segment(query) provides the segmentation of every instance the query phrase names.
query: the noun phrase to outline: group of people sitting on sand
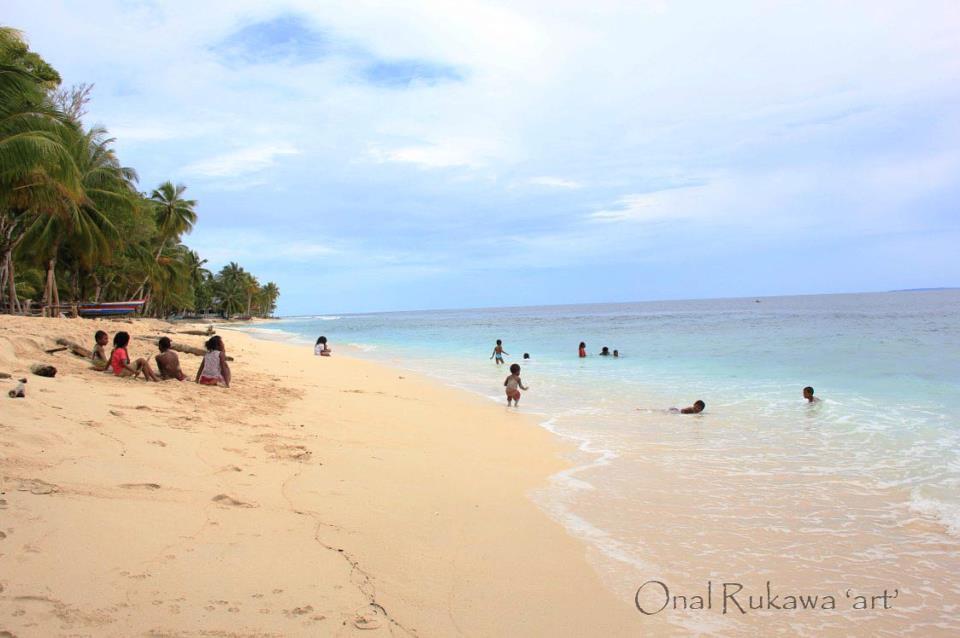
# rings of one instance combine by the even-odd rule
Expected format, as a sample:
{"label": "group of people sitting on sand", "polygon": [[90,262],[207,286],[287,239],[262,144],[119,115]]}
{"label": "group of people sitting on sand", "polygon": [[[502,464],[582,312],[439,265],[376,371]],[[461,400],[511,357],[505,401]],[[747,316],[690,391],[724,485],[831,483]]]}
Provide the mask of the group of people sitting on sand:
{"label": "group of people sitting on sand", "polygon": [[[92,351],[91,358],[94,369],[106,372],[112,372],[115,376],[136,378],[142,374],[145,381],[157,382],[170,379],[182,381],[187,379],[181,368],[177,353],[172,348],[172,343],[169,337],[161,337],[158,341],[159,354],[154,357],[156,363],[157,371],[152,368],[149,361],[143,357],[132,361],[127,350],[131,335],[124,331],[117,332],[113,339],[113,348],[108,356],[105,351],[110,338],[106,332],[99,330],[95,334],[95,345]],[[220,385],[230,387],[231,373],[225,352],[225,346],[221,337],[214,335],[205,342],[206,350],[196,374],[195,381],[202,385]]]}

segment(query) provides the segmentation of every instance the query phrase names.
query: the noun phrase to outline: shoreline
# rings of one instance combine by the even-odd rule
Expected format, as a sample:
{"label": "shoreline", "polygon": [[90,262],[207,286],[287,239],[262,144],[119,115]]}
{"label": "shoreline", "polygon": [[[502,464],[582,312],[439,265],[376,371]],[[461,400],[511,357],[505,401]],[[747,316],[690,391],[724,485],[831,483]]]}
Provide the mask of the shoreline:
{"label": "shoreline", "polygon": [[[622,635],[640,630],[635,610],[608,590],[588,562],[586,546],[546,513],[529,496],[571,465],[560,458],[566,444],[530,418],[411,372],[344,355],[321,360],[305,349],[228,330],[227,351],[236,358],[232,389],[211,389],[170,381],[159,384],[122,380],[88,370],[83,360],[64,353],[41,354],[57,335],[86,343],[98,327],[113,332],[121,325],[108,321],[4,317],[0,345],[0,369],[18,376],[30,361],[52,362],[62,370],[55,380],[30,376],[27,399],[5,400],[0,439],[10,455],[3,462],[5,513],[0,604],[7,628],[20,635],[91,630],[102,636],[152,631],[172,635],[201,630],[238,635],[291,635],[378,630],[411,635],[599,634]],[[188,327],[146,320],[121,326],[133,334],[131,357],[152,355],[152,344],[135,337]],[[185,374],[192,378],[198,357],[180,355]],[[57,567],[71,556],[83,556],[65,573]],[[203,338],[176,335],[177,339],[197,346]]]}

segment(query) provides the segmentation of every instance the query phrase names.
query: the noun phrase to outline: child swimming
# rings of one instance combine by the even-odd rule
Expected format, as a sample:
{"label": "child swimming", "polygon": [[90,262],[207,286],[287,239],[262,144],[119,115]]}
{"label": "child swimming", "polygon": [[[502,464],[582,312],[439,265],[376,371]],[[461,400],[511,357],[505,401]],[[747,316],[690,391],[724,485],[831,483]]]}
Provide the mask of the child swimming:
{"label": "child swimming", "polygon": [[497,365],[504,363],[503,355],[510,355],[502,348],[502,341],[497,338],[496,343],[490,358],[496,360]]}
{"label": "child swimming", "polygon": [[803,389],[803,398],[807,400],[808,403],[815,403],[820,401],[820,399],[814,396],[814,387],[808,386]]}
{"label": "child swimming", "polygon": [[517,406],[521,396],[520,389],[526,391],[530,389],[523,385],[519,375],[521,369],[519,364],[512,364],[510,367],[511,374],[505,379],[504,383],[508,407],[512,404]]}
{"label": "child swimming", "polygon": [[698,400],[691,406],[680,409],[674,408],[670,408],[670,412],[674,413],[685,414],[698,414],[702,412],[705,408],[705,404],[702,400]]}

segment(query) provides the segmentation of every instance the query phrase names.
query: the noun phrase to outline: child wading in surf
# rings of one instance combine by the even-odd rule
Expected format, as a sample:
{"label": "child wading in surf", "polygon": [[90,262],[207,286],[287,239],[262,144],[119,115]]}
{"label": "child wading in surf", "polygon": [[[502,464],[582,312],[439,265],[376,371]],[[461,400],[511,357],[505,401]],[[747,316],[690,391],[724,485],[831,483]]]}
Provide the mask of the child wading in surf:
{"label": "child wading in surf", "polygon": [[523,385],[520,376],[520,368],[519,364],[512,364],[510,367],[511,374],[505,379],[504,383],[508,406],[514,405],[518,405],[521,396],[520,389],[526,391],[530,389]]}
{"label": "child wading in surf", "polygon": [[498,339],[492,353],[490,358],[496,360],[497,365],[504,363],[504,355],[510,355],[502,348],[502,340]]}

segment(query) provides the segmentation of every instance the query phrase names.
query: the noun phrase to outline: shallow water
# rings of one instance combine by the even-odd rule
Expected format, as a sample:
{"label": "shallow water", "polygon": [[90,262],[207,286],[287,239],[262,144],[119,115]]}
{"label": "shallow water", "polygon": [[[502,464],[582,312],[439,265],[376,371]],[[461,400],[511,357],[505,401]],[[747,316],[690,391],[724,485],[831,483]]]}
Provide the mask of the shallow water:
{"label": "shallow water", "polygon": [[[260,335],[310,344],[321,334],[363,356],[410,368],[501,401],[506,367],[497,367],[489,358],[495,339],[503,339],[509,363],[520,362],[527,391],[520,409],[540,415],[544,426],[578,444],[574,468],[553,478],[550,487],[532,496],[543,508],[591,545],[591,558],[609,586],[629,600],[644,581],[660,578],[675,591],[704,589],[708,580],[742,582],[745,592],[763,590],[767,579],[782,590],[838,595],[837,610],[718,612],[667,609],[643,620],[662,630],[745,633],[759,629],[786,636],[843,633],[946,635],[960,633],[960,422],[949,409],[960,400],[960,291],[914,292],[393,313],[291,318],[255,327]],[[900,591],[890,610],[852,610],[845,592],[879,594],[884,589]],[[695,416],[669,414],[667,407],[688,405],[698,398],[707,402],[706,412]],[[800,397],[804,385],[813,385],[822,401],[809,406]],[[619,359],[595,356],[604,344],[623,353]],[[591,357],[576,357],[578,342],[586,341]]]}

